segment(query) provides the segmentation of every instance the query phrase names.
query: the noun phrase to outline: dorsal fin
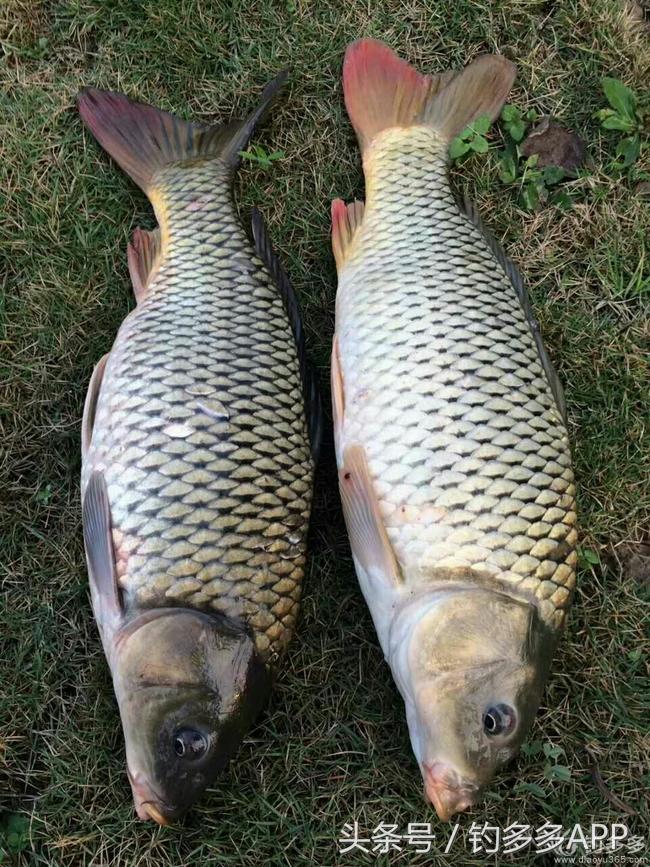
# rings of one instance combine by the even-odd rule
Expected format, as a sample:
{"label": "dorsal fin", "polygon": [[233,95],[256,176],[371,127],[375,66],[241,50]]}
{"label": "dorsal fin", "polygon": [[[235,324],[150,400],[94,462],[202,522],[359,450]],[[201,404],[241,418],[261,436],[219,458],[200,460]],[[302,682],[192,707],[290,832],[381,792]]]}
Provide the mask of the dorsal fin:
{"label": "dorsal fin", "polygon": [[134,231],[133,237],[127,248],[127,257],[129,270],[137,303],[140,303],[158,267],[160,256],[161,234],[159,228],[149,231],[137,227]]}
{"label": "dorsal fin", "polygon": [[506,254],[496,240],[485,226],[474,204],[466,197],[459,204],[460,208],[484,237],[493,255],[514,287],[534,338],[542,366],[545,372],[557,406],[566,425],[567,419],[566,404],[563,389],[561,383],[543,343],[538,321],[535,316],[528,292],[525,287],[522,276],[517,267]]}
{"label": "dorsal fin", "polygon": [[315,374],[307,356],[299,302],[284,270],[273,248],[261,214],[257,209],[252,209],[252,232],[257,253],[266,266],[276,284],[284,303],[285,309],[289,318],[297,347],[311,446],[312,455],[317,461],[322,435],[322,410],[319,391]]}

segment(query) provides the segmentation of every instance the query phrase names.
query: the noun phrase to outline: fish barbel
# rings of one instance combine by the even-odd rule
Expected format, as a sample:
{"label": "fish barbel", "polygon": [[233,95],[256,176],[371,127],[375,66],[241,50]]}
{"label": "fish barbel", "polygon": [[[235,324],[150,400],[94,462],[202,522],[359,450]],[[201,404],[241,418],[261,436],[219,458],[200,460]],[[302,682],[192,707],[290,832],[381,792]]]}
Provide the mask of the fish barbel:
{"label": "fish barbel", "polygon": [[450,190],[446,169],[447,144],[479,115],[496,119],[514,79],[514,66],[502,56],[483,56],[460,72],[423,77],[382,43],[364,39],[347,49],[343,75],[346,106],[360,144],[366,183],[366,203],[332,203],[333,241],[338,277],[332,383],[339,484],[357,574],[383,650],[405,704],[412,745],[422,773],[426,794],[443,820],[473,804],[498,767],[515,754],[537,711],[554,647],[575,587],[576,541],[574,487],[562,389],[545,350],[520,275],[493,240],[487,236],[473,207],[460,208]]}
{"label": "fish barbel", "polygon": [[253,214],[252,242],[239,222],[231,196],[232,175],[242,149],[285,76],[281,75],[265,89],[258,107],[246,120],[213,127],[192,124],[117,94],[88,89],[79,96],[80,116],[99,142],[146,193],[154,207],[160,228],[150,232],[137,229],[127,255],[138,306],[123,321],[111,350],[95,368],[87,396],[82,429],[82,489],[84,532],[93,607],[112,674],[124,732],[128,774],[139,816],[166,823],[185,812],[225,765],[266,700],[272,669],[291,638],[299,606],[311,501],[314,454],[318,437],[318,399],[307,363],[297,302],[257,212]]}

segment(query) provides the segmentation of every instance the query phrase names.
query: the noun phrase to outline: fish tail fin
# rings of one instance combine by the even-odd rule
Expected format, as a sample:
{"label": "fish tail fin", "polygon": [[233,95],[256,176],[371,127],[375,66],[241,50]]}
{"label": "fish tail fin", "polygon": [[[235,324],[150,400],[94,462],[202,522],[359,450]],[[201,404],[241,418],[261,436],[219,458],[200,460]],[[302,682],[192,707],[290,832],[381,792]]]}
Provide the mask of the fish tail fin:
{"label": "fish tail fin", "polygon": [[449,142],[478,116],[487,115],[493,120],[497,117],[515,78],[516,68],[508,59],[498,55],[482,55],[461,71],[447,71],[431,76],[421,74],[384,44],[372,39],[362,39],[348,46],[343,65],[343,84],[346,107],[363,152],[381,131],[388,128],[424,125],[433,128],[444,141]]}
{"label": "fish tail fin", "polygon": [[239,155],[275,96],[286,81],[287,75],[285,70],[266,86],[255,109],[243,120],[233,120],[225,125],[209,126],[188,122],[149,105],[133,102],[122,94],[90,88],[82,90],[77,99],[79,113],[83,122],[102,146],[129,176],[147,193],[152,188],[152,179],[158,170],[169,163],[190,161],[199,158],[218,158],[234,169],[239,160]]}

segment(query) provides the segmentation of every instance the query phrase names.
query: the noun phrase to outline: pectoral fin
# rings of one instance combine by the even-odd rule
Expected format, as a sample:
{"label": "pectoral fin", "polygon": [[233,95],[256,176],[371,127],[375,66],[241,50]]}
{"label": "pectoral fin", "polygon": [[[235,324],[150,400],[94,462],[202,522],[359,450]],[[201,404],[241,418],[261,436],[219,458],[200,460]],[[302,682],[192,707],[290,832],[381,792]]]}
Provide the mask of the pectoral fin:
{"label": "pectoral fin", "polygon": [[344,412],[344,391],[343,378],[339,359],[338,338],[334,334],[331,359],[331,388],[332,398],[333,420],[335,439],[337,442],[340,435]]}
{"label": "pectoral fin", "polygon": [[103,635],[114,630],[122,619],[123,609],[118,586],[111,532],[111,517],[106,482],[102,472],[95,471],[91,475],[85,490],[82,511],[84,540],[94,609]]}
{"label": "pectoral fin", "polygon": [[351,445],[346,448],[343,455],[343,464],[339,471],[339,485],[343,509],[353,554],[361,567],[369,574],[377,572],[393,583],[397,584],[403,582],[401,571],[379,511],[379,505],[374,489],[365,451],[360,445]]}

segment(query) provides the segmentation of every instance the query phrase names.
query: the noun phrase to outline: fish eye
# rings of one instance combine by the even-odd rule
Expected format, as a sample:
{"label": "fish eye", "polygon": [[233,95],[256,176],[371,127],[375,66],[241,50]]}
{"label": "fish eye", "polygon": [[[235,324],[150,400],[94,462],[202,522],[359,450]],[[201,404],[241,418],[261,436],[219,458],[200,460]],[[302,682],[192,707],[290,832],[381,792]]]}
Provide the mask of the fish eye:
{"label": "fish eye", "polygon": [[483,727],[486,734],[490,736],[508,734],[514,729],[516,720],[514,709],[506,704],[497,704],[499,705],[489,707],[484,714],[483,719]]}
{"label": "fish eye", "polygon": [[199,758],[205,754],[208,745],[206,737],[200,732],[194,729],[188,727],[184,727],[177,730],[173,736],[173,748],[177,757],[191,760]]}

